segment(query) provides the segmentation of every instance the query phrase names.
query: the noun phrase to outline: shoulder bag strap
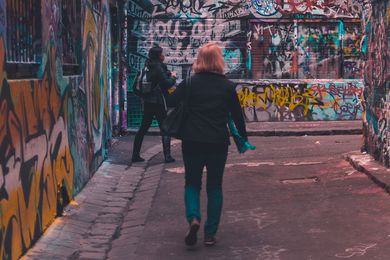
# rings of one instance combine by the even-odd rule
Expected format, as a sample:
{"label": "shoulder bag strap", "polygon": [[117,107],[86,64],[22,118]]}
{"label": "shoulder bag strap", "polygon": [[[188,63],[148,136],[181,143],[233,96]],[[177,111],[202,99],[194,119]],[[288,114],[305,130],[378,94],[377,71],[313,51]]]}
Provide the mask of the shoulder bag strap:
{"label": "shoulder bag strap", "polygon": [[189,105],[188,107],[189,101],[190,92],[191,86],[191,67],[188,71],[186,79],[186,87],[185,98],[184,102],[187,108],[188,111]]}

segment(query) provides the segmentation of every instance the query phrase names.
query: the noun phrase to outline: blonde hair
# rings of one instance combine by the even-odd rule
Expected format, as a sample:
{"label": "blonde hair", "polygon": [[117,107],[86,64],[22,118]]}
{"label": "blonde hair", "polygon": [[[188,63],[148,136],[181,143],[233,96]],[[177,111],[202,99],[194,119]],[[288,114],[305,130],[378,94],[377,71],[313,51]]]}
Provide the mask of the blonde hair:
{"label": "blonde hair", "polygon": [[195,62],[192,67],[192,68],[195,74],[196,73],[207,71],[212,72],[223,73],[225,64],[221,49],[216,43],[211,42],[204,45],[200,48]]}

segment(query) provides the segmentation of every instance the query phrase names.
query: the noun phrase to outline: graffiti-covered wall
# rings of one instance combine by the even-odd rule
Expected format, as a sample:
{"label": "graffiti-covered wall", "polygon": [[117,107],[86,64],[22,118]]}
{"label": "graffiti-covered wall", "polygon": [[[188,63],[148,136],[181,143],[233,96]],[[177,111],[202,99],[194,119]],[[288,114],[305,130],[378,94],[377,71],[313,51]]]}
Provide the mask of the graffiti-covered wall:
{"label": "graffiti-covered wall", "polygon": [[286,80],[264,80],[262,81],[237,81],[237,91],[240,102],[244,112],[244,116],[247,121],[303,121],[326,120],[355,120],[361,117],[362,111],[361,99],[363,92],[363,86],[360,80],[338,81],[316,80],[302,80],[298,81]]}
{"label": "graffiti-covered wall", "polygon": [[364,79],[366,87],[364,93],[364,97],[366,109],[364,120],[365,149],[378,160],[382,162],[390,168],[390,148],[389,121],[390,117],[389,94],[390,72],[388,61],[390,57],[389,41],[390,31],[390,1],[386,0],[380,1],[376,1],[366,0],[364,10],[364,18],[363,22],[366,36],[366,40],[363,46],[366,58]]}
{"label": "graffiti-covered wall", "polygon": [[[107,144],[111,137],[111,130],[109,110],[110,104],[110,30],[107,0],[41,0],[0,0],[0,193],[0,259],[18,259],[44,231],[62,208],[87,182],[107,154]],[[33,71],[34,75],[22,74]],[[22,70],[27,66],[28,70]]]}
{"label": "graffiti-covered wall", "polygon": [[[172,70],[176,70],[180,79],[184,76],[194,61],[198,48],[205,43],[212,41],[218,42],[223,49],[226,64],[225,73],[230,79],[249,79],[258,82],[264,79],[292,80],[291,85],[300,84],[299,93],[309,92],[308,85],[313,85],[315,79],[337,79],[338,85],[348,89],[351,84],[360,90],[354,94],[361,93],[362,83],[344,82],[339,79],[361,79],[362,75],[360,59],[360,45],[362,38],[360,22],[362,6],[359,0],[343,0],[329,1],[307,0],[233,0],[227,1],[205,0],[137,0],[129,2],[128,11],[128,39],[129,53],[128,62],[130,70],[128,75],[129,113],[129,125],[137,125],[139,118],[137,108],[141,102],[130,92],[136,74],[141,70],[147,57],[147,52],[154,44],[158,44],[164,48],[166,60]],[[300,117],[270,116],[248,116],[247,120],[284,120],[288,118],[292,120],[324,120],[357,119],[361,118],[361,107],[354,116],[347,116],[329,110],[314,116]],[[248,110],[243,101],[243,109],[246,114],[251,114],[253,110]],[[259,106],[260,113],[264,106]],[[332,88],[329,84],[324,87]],[[260,84],[267,85],[267,81]],[[326,103],[327,99],[320,102]]]}

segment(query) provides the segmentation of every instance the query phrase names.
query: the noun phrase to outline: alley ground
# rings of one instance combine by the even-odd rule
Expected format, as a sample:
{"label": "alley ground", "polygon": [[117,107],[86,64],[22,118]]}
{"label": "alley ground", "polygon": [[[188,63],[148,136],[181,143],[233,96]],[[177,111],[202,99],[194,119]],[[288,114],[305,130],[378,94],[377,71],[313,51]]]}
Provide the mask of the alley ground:
{"label": "alley ground", "polygon": [[[88,212],[76,212],[78,207],[69,208],[77,213],[69,213],[55,222],[27,255],[26,259],[221,259],[301,260],[306,259],[390,259],[390,196],[363,174],[354,170],[344,158],[343,154],[361,149],[361,135],[336,135],[331,136],[251,137],[251,141],[257,146],[257,150],[243,155],[237,154],[235,146],[231,146],[224,179],[224,206],[221,224],[217,237],[217,244],[211,248],[206,248],[202,245],[203,233],[199,234],[199,245],[193,248],[186,248],[183,241],[187,228],[184,216],[183,193],[183,168],[179,143],[173,147],[176,163],[166,165],[162,164],[162,154],[152,155],[159,147],[152,151],[145,149],[150,158],[150,163],[121,168],[110,163],[125,163],[128,157],[124,154],[129,145],[120,141],[117,145],[123,150],[101,167],[107,167],[111,179],[118,175],[113,168],[117,167],[121,177],[111,183],[116,187],[111,189],[106,181],[91,182],[95,191],[103,184],[108,198],[102,207],[92,206],[97,200],[88,202],[88,197],[84,193],[84,198],[89,208]],[[149,136],[146,141],[151,145],[160,143],[159,138]],[[205,193],[203,189],[203,216],[205,207]],[[79,206],[83,204],[81,199],[76,200]],[[70,221],[75,228],[69,229]],[[114,159],[123,154],[122,159]],[[125,192],[131,189],[131,195]],[[119,201],[118,196],[125,199]]]}

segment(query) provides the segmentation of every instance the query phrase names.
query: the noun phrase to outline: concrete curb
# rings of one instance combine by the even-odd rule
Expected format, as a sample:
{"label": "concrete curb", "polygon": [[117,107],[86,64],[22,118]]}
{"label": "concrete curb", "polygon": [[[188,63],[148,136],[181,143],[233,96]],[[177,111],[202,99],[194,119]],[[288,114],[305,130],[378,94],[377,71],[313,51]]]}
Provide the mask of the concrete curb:
{"label": "concrete curb", "polygon": [[[310,129],[304,130],[276,130],[278,129],[272,130],[255,130],[247,129],[248,136],[262,136],[266,137],[273,136],[305,136],[305,135],[309,136],[330,135],[358,135],[362,134],[362,128],[354,128],[352,129],[332,129],[314,130]],[[162,135],[158,129],[150,129],[146,135],[157,136]],[[138,128],[128,128],[125,133],[129,135],[136,135]]]}
{"label": "concrete curb", "polygon": [[250,136],[305,136],[305,135],[309,136],[330,135],[357,135],[362,134],[362,129],[330,129],[328,130],[284,130],[262,131],[254,131],[248,130],[247,132],[249,137]]}
{"label": "concrete curb", "polygon": [[382,188],[388,193],[390,194],[390,169],[385,167],[377,161],[370,155],[366,153],[362,153],[358,151],[356,151],[344,155],[344,158],[357,170],[365,174],[376,184]]}

